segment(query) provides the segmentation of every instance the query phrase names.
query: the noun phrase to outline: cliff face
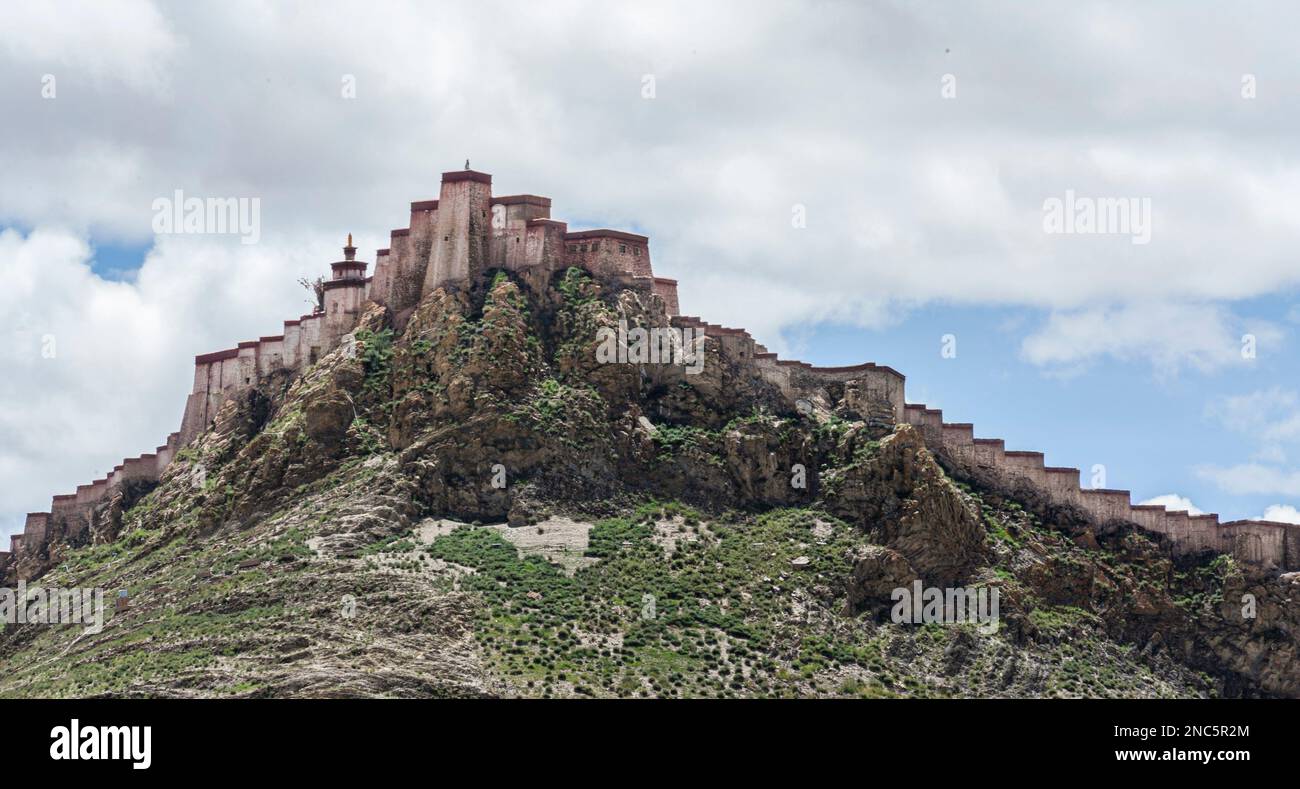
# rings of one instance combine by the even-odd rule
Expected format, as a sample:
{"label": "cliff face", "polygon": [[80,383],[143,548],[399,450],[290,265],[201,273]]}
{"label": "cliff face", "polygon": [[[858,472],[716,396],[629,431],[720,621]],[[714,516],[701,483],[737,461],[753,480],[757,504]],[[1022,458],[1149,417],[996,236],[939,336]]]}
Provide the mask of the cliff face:
{"label": "cliff face", "polygon": [[[668,304],[649,290],[617,287],[570,268],[544,280],[496,272],[465,289],[436,288],[400,317],[370,303],[350,338],[298,375],[252,387],[224,401],[211,426],[169,464],[156,487],[116,501],[89,545],[58,542],[24,572],[50,586],[125,590],[128,600],[97,635],[72,627],[9,625],[0,635],[0,693],[7,695],[919,695],[1300,696],[1300,582],[1210,553],[1175,552],[1161,535],[1116,522],[1100,525],[1027,486],[1010,485],[928,444],[924,429],[901,423],[874,370],[813,376],[802,368],[783,371],[725,330],[705,336],[699,374],[684,365],[601,363],[599,329],[669,326]],[[999,590],[998,626],[899,624],[891,621],[892,591],[914,584]],[[1241,615],[1246,594],[1253,596],[1255,617]]]}

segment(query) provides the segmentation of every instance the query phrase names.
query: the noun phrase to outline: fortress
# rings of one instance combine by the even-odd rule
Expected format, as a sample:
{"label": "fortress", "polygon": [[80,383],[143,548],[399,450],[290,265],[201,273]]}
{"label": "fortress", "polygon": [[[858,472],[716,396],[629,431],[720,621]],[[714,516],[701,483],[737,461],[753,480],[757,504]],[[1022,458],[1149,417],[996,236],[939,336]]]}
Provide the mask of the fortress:
{"label": "fortress", "polygon": [[372,275],[367,276],[368,263],[356,260],[351,238],[323,286],[322,305],[311,314],[285,321],[281,333],[196,357],[192,389],[186,402],[180,428],[153,452],[124,460],[103,478],[53,498],[49,512],[28,513],[23,534],[12,536],[10,551],[0,551],[0,577],[6,585],[38,575],[54,539],[87,543],[92,524],[107,508],[120,507],[124,490],[156,484],[177,453],[207,429],[226,399],[275,377],[302,373],[353,331],[367,301],[387,306],[397,326],[403,326],[424,295],[440,287],[466,288],[490,270],[508,270],[537,282],[569,267],[583,268],[602,282],[635,289],[660,300],[674,327],[700,329],[731,358],[743,360],[754,373],[777,388],[793,409],[802,403],[854,402],[856,411],[877,424],[913,424],[949,467],[1013,487],[1028,485],[1055,504],[1071,507],[1093,523],[1127,522],[1166,537],[1174,556],[1214,550],[1268,571],[1300,570],[1300,525],[1260,521],[1219,522],[1218,517],[1131,504],[1129,491],[1081,488],[1079,469],[1046,466],[1041,452],[1007,451],[1001,439],[975,438],[971,423],[945,423],[940,411],[905,402],[903,375],[888,367],[868,363],[849,367],[815,367],[803,362],[779,359],[742,329],[728,328],[679,314],[676,280],[653,276],[648,237],[609,229],[569,232],[566,223],[550,218],[550,199],[533,195],[492,196],[490,175],[468,169],[443,173],[438,199],[411,202],[408,227],[392,230],[389,248],[378,250]]}

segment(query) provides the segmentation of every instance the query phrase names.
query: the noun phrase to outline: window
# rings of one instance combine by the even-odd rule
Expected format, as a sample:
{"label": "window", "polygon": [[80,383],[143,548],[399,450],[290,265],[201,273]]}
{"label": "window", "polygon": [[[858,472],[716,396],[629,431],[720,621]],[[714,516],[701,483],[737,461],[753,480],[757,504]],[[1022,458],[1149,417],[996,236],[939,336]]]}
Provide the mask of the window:
{"label": "window", "polygon": [[636,256],[640,256],[641,254],[641,249],[638,247],[634,247],[634,255]]}
{"label": "window", "polygon": [[568,244],[568,252],[571,253],[576,253],[577,251],[577,245],[570,244],[569,246]]}
{"label": "window", "polygon": [[620,254],[627,254],[627,246],[624,244],[620,244],[619,249]]}

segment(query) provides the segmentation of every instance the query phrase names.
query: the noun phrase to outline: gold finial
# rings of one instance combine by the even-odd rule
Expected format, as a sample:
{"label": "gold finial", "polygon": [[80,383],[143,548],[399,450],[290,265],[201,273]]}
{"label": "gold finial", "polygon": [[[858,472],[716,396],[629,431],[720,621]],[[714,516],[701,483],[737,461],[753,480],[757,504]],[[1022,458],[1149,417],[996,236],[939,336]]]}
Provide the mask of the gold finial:
{"label": "gold finial", "polygon": [[349,247],[353,246],[352,235],[350,232],[348,235],[347,242],[347,246]]}

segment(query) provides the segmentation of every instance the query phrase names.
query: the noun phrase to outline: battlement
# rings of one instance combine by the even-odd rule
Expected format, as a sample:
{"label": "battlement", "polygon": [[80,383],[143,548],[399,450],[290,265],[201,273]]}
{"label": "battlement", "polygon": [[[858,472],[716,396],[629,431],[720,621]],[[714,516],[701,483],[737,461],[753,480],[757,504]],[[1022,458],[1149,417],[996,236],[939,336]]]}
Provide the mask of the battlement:
{"label": "battlement", "polygon": [[1220,523],[1218,514],[1193,514],[1156,505],[1132,504],[1130,490],[1080,487],[1080,469],[1045,465],[1043,452],[1006,449],[1002,439],[975,438],[971,423],[944,423],[940,411],[918,404],[907,404],[903,411],[906,422],[921,430],[929,447],[946,455],[949,461],[970,474],[990,473],[1010,489],[1024,483],[1046,495],[1053,503],[1075,507],[1098,525],[1124,521],[1167,537],[1175,556],[1210,550],[1228,554],[1241,561],[1265,568],[1286,571],[1300,569],[1300,525],[1265,521],[1236,521]]}
{"label": "battlement", "polygon": [[574,264],[595,275],[660,296],[670,315],[677,313],[677,281],[652,276],[647,236],[606,229],[569,232],[567,223],[550,218],[551,198],[530,194],[491,196],[492,175],[468,169],[442,173],[440,197],[409,202],[408,226],[391,230],[389,247],[377,250],[374,275],[366,277],[368,263],[358,260],[349,234],[342,259],[331,264],[331,277],[323,282],[324,309],[284,321],[281,333],[236,343],[236,347],[195,355],[193,385],[185,405],[180,429],[155,451],[124,460],[103,478],[76,488],[76,493],[53,496],[50,513],[30,514],[23,535],[14,535],[11,551],[1,554],[0,571],[43,546],[55,522],[66,537],[87,529],[91,511],[105,501],[114,489],[129,483],[156,483],[177,452],[209,427],[222,404],[233,395],[278,376],[300,374],[333,348],[355,327],[367,300],[388,306],[400,320],[427,293],[438,287],[461,287],[487,269],[525,270],[539,266],[553,272]]}
{"label": "battlement", "polygon": [[1300,566],[1300,525],[1259,521],[1219,522],[1217,514],[1196,515],[1130,502],[1129,491],[1081,488],[1079,469],[1045,465],[1043,452],[1008,450],[1001,439],[975,437],[972,423],[945,423],[941,410],[904,402],[905,377],[893,368],[873,363],[824,367],[778,357],[741,328],[727,327],[680,314],[676,280],[653,275],[648,236],[612,229],[569,230],[566,222],[550,218],[551,199],[531,194],[492,196],[492,175],[467,169],[443,173],[438,198],[409,202],[408,226],[391,230],[389,247],[377,250],[373,276],[366,277],[367,263],[357,260],[349,235],[342,260],[331,264],[332,277],[324,282],[324,309],[284,321],[281,333],[238,343],[234,348],[196,355],[193,383],[178,430],[153,452],[124,460],[103,478],[52,499],[49,513],[29,513],[22,535],[13,535],[9,552],[0,552],[0,572],[8,581],[10,569],[39,553],[56,532],[66,538],[78,537],[91,524],[94,511],[125,485],[156,484],[177,452],[208,428],[226,399],[277,377],[301,374],[354,330],[367,300],[388,307],[399,327],[427,292],[440,288],[463,288],[494,269],[549,275],[574,265],[609,283],[638,289],[661,300],[673,326],[697,330],[732,357],[746,362],[757,378],[771,385],[794,407],[843,408],[874,424],[908,423],[920,430],[928,446],[968,472],[990,473],[1008,485],[1027,484],[1058,504],[1073,506],[1097,522],[1126,521],[1167,537],[1176,554],[1215,549],[1260,566],[1292,570]]}

